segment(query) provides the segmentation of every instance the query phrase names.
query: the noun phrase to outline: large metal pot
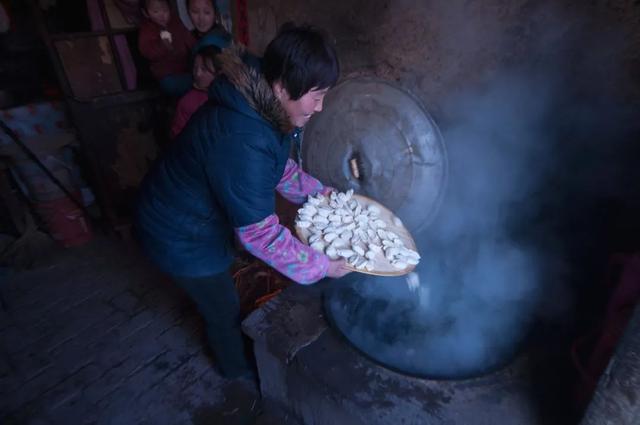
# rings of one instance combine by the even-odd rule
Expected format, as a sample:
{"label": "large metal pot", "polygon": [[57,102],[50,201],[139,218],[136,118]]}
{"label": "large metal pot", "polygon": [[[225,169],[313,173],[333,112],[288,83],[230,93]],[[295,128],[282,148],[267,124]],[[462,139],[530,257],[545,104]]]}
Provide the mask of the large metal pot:
{"label": "large metal pot", "polygon": [[366,78],[348,79],[330,91],[325,100],[323,113],[315,115],[305,131],[302,149],[303,167],[322,181],[341,190],[352,188],[357,192],[377,200],[395,212],[412,232],[420,231],[433,219],[440,205],[446,184],[448,167],[445,147],[438,127],[418,100],[405,91],[385,81]]}

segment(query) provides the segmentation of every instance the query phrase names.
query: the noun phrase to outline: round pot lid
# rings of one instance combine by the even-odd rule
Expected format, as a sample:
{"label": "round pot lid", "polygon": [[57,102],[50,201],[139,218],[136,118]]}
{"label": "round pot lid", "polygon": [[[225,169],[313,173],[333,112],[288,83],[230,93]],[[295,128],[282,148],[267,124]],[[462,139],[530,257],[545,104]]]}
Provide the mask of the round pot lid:
{"label": "round pot lid", "polygon": [[411,232],[416,232],[425,227],[434,217],[440,204],[445,188],[448,168],[446,152],[442,137],[436,124],[417,99],[389,82],[367,78],[355,78],[344,81],[329,92],[325,98],[323,112],[315,115],[305,130],[301,154],[305,170],[325,183],[343,191],[353,188],[355,192],[373,198],[393,211]]}

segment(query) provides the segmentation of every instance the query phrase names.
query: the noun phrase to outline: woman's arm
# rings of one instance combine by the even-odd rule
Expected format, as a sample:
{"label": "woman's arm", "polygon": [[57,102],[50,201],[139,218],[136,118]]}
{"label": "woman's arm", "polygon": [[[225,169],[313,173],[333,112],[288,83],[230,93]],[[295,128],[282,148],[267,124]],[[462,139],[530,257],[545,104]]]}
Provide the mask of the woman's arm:
{"label": "woman's arm", "polygon": [[302,170],[294,160],[288,159],[283,176],[276,188],[281,195],[291,202],[299,204],[304,203],[308,195],[314,195],[319,192],[325,193],[325,187],[321,182]]}
{"label": "woman's arm", "polygon": [[279,224],[278,217],[274,214],[257,223],[235,229],[236,236],[245,249],[253,255],[262,260],[289,278],[301,284],[311,284],[325,277],[329,267],[329,260],[327,256],[303,244],[291,234],[289,230]]}
{"label": "woman's arm", "polygon": [[275,213],[274,172],[275,157],[260,135],[246,134],[236,134],[234,137],[220,142],[219,146],[224,146],[224,158],[219,150],[213,154],[207,170],[210,175],[210,185],[215,192],[217,201],[225,211],[239,241],[248,251],[291,279],[303,284],[313,283],[326,276],[329,265],[328,257],[304,244],[294,237],[289,230],[280,225]]}

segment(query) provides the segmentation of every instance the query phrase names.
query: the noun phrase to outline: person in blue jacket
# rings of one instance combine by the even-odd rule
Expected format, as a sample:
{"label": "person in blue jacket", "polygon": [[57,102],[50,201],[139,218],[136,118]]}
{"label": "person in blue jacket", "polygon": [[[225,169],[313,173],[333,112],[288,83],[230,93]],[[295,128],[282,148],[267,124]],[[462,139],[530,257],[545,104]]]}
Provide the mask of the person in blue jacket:
{"label": "person in blue jacket", "polygon": [[136,214],[137,233],[142,246],[151,259],[183,288],[196,303],[206,322],[208,339],[221,373],[228,377],[252,376],[252,366],[247,359],[239,322],[239,303],[233,280],[228,272],[237,244],[299,284],[311,284],[325,277],[341,277],[349,272],[343,260],[332,261],[325,255],[302,243],[280,224],[275,213],[275,189],[292,202],[303,203],[309,195],[333,190],[306,173],[290,158],[291,144],[299,138],[301,129],[314,114],[321,111],[325,95],[339,78],[339,64],[335,50],[322,32],[311,27],[288,25],[281,30],[268,46],[261,61],[246,52],[243,47],[233,44],[217,56],[216,68],[220,73],[209,90],[209,101],[199,109],[142,184]]}

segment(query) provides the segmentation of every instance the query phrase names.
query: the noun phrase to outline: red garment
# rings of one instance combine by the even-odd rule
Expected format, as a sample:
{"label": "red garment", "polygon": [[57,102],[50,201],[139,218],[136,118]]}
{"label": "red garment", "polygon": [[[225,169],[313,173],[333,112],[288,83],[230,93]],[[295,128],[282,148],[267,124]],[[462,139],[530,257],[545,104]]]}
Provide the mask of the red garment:
{"label": "red garment", "polygon": [[[167,28],[163,28],[157,24],[145,18],[139,27],[138,43],[140,52],[150,63],[150,69],[155,78],[159,80],[171,75],[190,73],[190,59],[191,51],[196,41],[192,34],[186,29],[178,17],[173,13]],[[164,30],[169,31],[172,37],[171,50],[167,47],[160,37],[160,33]]]}
{"label": "red garment", "polygon": [[185,94],[178,102],[171,127],[171,138],[175,138],[182,130],[186,125],[190,118],[208,99],[208,95],[206,91],[199,90],[194,88]]}

